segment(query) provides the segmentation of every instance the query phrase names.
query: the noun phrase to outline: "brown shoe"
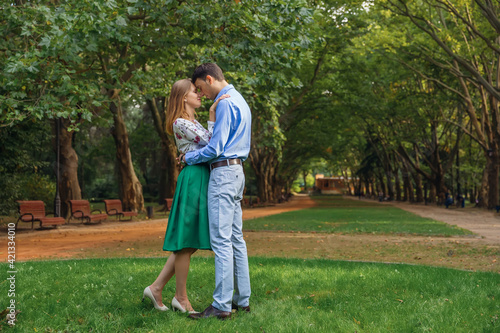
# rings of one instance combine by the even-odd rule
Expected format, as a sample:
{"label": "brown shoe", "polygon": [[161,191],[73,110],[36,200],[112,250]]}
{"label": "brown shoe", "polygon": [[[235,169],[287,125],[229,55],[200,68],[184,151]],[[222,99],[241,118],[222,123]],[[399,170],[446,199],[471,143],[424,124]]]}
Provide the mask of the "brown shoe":
{"label": "brown shoe", "polygon": [[232,309],[237,311],[241,311],[239,310],[249,313],[251,312],[250,307],[251,306],[247,306],[241,307],[233,303],[232,304]]}
{"label": "brown shoe", "polygon": [[192,319],[197,319],[204,318],[215,317],[221,320],[230,319],[231,317],[231,312],[228,312],[219,310],[211,305],[210,306],[206,308],[203,312],[189,315],[188,317]]}

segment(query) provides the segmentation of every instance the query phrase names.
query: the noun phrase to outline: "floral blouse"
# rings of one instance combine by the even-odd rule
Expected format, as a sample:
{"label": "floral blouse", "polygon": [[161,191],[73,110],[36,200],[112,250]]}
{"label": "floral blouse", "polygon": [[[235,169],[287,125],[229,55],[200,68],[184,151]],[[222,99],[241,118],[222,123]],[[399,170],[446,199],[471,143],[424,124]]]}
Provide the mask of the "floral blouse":
{"label": "floral blouse", "polygon": [[180,152],[185,154],[186,152],[197,150],[202,148],[208,144],[213,134],[214,122],[210,121],[207,122],[208,126],[208,130],[206,129],[196,120],[193,122],[183,118],[177,118],[173,124],[173,131],[175,138],[177,148]]}

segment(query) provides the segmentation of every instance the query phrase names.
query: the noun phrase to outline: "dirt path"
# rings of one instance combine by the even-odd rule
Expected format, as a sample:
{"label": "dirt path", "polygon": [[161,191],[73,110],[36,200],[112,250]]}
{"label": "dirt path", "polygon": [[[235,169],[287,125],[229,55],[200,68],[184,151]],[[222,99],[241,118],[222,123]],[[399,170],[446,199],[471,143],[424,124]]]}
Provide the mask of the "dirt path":
{"label": "dirt path", "polygon": [[[500,251],[500,217],[496,217],[492,212],[470,209],[446,209],[434,206],[413,205],[402,203],[387,203],[417,214],[468,229],[479,235],[472,237],[424,237],[418,236],[352,235],[281,232],[246,232],[245,237],[248,247],[249,255],[309,258],[327,258],[331,259],[423,264],[473,270],[483,270],[500,272],[500,262],[498,258]],[[167,218],[133,222],[116,222],[112,220],[99,225],[69,224],[54,230],[30,231],[26,226],[16,234],[16,261],[29,260],[71,258],[120,257],[166,257],[169,253],[161,251],[167,222]],[[289,202],[271,207],[244,209],[243,216],[245,220],[284,212],[313,207],[315,203],[308,196],[297,196]],[[196,256],[212,256],[211,251],[198,251]],[[0,254],[4,262],[6,245],[0,245]],[[2,237],[0,244],[5,241]]]}
{"label": "dirt path", "polygon": [[388,204],[416,214],[420,216],[440,221],[466,229],[471,231],[482,237],[486,244],[500,245],[500,214],[495,211],[487,211],[475,208],[455,208],[447,209],[434,205],[411,204],[404,202],[381,203]]}
{"label": "dirt path", "polygon": [[[16,235],[16,260],[46,259],[79,257],[89,252],[104,256],[111,256],[118,255],[123,251],[136,251],[134,244],[139,243],[147,247],[151,246],[151,250],[144,255],[161,255],[157,252],[163,246],[163,239],[168,221],[167,218],[132,222],[116,222],[113,217],[106,222],[95,225],[84,225],[75,223],[61,226],[56,229],[30,231],[31,224],[25,224],[18,231]],[[290,211],[308,208],[314,206],[314,202],[306,196],[300,196],[296,199],[276,206],[243,209],[243,219],[250,219]],[[2,255],[7,246],[0,245],[0,254],[5,262],[6,256]],[[4,237],[0,243],[5,242]]]}

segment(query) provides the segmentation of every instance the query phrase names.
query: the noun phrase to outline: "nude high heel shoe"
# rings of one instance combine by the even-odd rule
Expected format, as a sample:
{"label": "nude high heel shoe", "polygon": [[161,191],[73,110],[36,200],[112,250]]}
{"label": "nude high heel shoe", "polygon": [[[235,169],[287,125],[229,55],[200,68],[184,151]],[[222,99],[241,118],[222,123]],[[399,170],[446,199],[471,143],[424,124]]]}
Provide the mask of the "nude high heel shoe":
{"label": "nude high heel shoe", "polygon": [[[175,312],[177,310],[183,313],[185,313],[187,312],[184,307],[180,304],[176,298],[177,297],[173,297],[171,305]],[[193,310],[188,312],[190,314],[195,314],[199,312]]]}
{"label": "nude high heel shoe", "polygon": [[163,306],[159,306],[159,305],[155,299],[149,287],[149,286],[144,289],[142,301],[144,301],[145,297],[149,298],[152,301],[155,308],[156,309],[160,311],[167,311],[168,309],[168,307],[164,305]]}

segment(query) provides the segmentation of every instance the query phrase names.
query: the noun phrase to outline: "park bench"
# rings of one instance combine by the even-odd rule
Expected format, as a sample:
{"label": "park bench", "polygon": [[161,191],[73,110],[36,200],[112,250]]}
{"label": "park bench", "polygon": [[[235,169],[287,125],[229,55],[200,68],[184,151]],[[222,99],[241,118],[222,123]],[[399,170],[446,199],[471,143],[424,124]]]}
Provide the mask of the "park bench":
{"label": "park bench", "polygon": [[138,215],[138,213],[136,212],[128,211],[124,212],[121,200],[117,199],[111,199],[109,200],[104,200],[106,212],[109,216],[116,216],[121,221],[123,216],[124,217],[130,217],[131,221],[133,217]]}
{"label": "park bench", "polygon": [[172,206],[173,200],[173,198],[165,198],[164,201],[164,205],[160,212],[165,212],[166,215],[167,211],[170,211]]}
{"label": "park bench", "polygon": [[19,205],[18,209],[20,216],[16,222],[15,229],[17,228],[19,221],[32,223],[32,230],[34,226],[34,222],[40,222],[40,228],[50,225],[56,227],[61,224],[65,224],[65,219],[61,217],[47,217],[45,210],[45,205],[43,201],[16,201]]}
{"label": "park bench", "polygon": [[[71,208],[71,213],[70,220],[73,218],[79,219],[83,222],[87,223],[96,222],[100,222],[107,219],[108,215],[103,213],[97,209],[90,212],[90,205],[89,201],[85,200],[69,200]],[[98,214],[94,214],[94,212],[99,212]]]}
{"label": "park bench", "polygon": [[244,197],[242,201],[242,205],[245,207],[251,207],[249,208],[259,207],[263,206],[260,201],[259,197],[255,197],[249,196],[251,197]]}
{"label": "park bench", "polygon": [[263,207],[264,205],[260,200],[260,198],[258,197],[250,197],[250,206],[253,207]]}

